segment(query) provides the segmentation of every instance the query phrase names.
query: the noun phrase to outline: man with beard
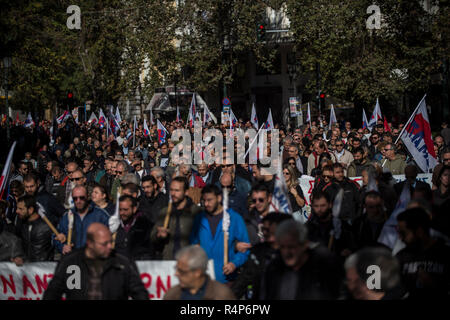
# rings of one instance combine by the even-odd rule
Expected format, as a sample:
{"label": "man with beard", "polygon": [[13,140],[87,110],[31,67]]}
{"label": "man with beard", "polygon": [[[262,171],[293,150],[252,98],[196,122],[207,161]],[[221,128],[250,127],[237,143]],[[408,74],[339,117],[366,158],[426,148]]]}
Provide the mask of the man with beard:
{"label": "man with beard", "polygon": [[149,219],[154,225],[158,217],[159,212],[163,207],[167,206],[169,198],[168,195],[158,191],[158,185],[156,180],[152,175],[147,175],[142,178],[141,186],[144,192],[140,199],[139,204],[139,210],[143,212]]}
{"label": "man with beard", "polygon": [[354,160],[349,164],[347,173],[347,177],[358,177],[362,175],[362,171],[369,166],[370,166],[370,163],[365,155],[364,149],[361,147],[359,147],[355,149],[354,148],[353,155]]}
{"label": "man with beard", "polygon": [[65,209],[55,196],[45,191],[44,186],[41,186],[39,181],[37,177],[33,174],[29,174],[24,177],[24,185],[26,194],[35,197],[36,201],[40,203],[44,207],[46,215],[53,224],[57,224],[60,218],[64,213]]}
{"label": "man with beard", "polygon": [[323,190],[330,195],[330,198],[333,202],[340,189],[343,189],[344,193],[341,209],[339,214],[339,218],[350,222],[357,217],[359,208],[359,200],[360,188],[358,183],[344,176],[344,169],[340,163],[334,163],[333,168],[333,180],[324,187]]}
{"label": "man with beard", "polygon": [[450,247],[445,244],[442,240],[433,239],[430,235],[430,229],[431,219],[424,209],[420,208],[411,208],[399,214],[397,218],[399,237],[407,246],[396,254],[400,264],[403,281],[410,294],[411,299],[423,300],[448,299],[450,286],[449,276],[450,272]]}
{"label": "man with beard", "polygon": [[138,209],[138,203],[135,197],[128,195],[122,195],[119,199],[119,205],[120,225],[117,233],[115,247],[116,251],[132,260],[151,260],[152,256],[152,252],[150,239],[150,235],[153,225]]}
{"label": "man with beard", "polygon": [[238,251],[233,250],[233,243],[238,242],[248,243],[249,241],[245,224],[241,216],[230,207],[227,211],[229,215],[228,241],[228,263],[224,262],[224,236],[223,225],[224,215],[222,203],[222,194],[219,188],[214,185],[208,185],[202,189],[202,200],[206,209],[195,217],[190,238],[190,244],[199,244],[206,252],[209,258],[214,260],[214,267],[216,280],[222,283],[227,283],[234,280],[237,275],[237,269],[244,264],[248,257],[248,252],[243,253]]}
{"label": "man with beard", "polygon": [[335,232],[335,227],[333,223],[332,210],[332,203],[330,197],[326,192],[318,191],[313,193],[311,198],[312,202],[312,211],[310,219],[307,221],[306,226],[308,230],[309,240],[315,242],[317,242],[324,246],[327,246],[330,251],[342,256],[347,256],[350,252],[349,248],[350,248],[352,236],[350,226],[345,221],[341,221],[341,232],[339,240],[334,238]]}
{"label": "man with beard", "polygon": [[[154,245],[155,250],[161,253],[163,260],[174,260],[177,251],[185,246],[189,245],[189,239],[195,215],[201,211],[201,208],[194,204],[190,198],[186,196],[186,192],[189,188],[187,180],[183,177],[174,177],[170,185],[170,189],[171,209],[168,214],[168,207],[164,207],[159,213],[155,226],[152,231],[151,240]],[[169,222],[167,228],[164,227],[165,218],[169,213]]]}
{"label": "man with beard", "polygon": [[53,259],[52,232],[48,225],[45,222],[38,214],[35,198],[29,195],[26,195],[19,198],[17,202],[17,210],[16,212],[19,218],[18,226],[16,226],[18,234],[21,239],[25,254],[25,258],[27,262],[49,261]]}

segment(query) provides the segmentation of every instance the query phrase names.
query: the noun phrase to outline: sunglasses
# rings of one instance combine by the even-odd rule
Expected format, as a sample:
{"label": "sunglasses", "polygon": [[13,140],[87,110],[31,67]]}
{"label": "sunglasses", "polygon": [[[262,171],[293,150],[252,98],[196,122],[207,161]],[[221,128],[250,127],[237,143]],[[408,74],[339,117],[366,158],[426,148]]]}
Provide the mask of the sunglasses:
{"label": "sunglasses", "polygon": [[256,202],[263,203],[265,202],[265,199],[261,198],[253,198],[252,201],[254,203],[258,203]]}
{"label": "sunglasses", "polygon": [[283,172],[283,175],[290,175],[289,172]]}
{"label": "sunglasses", "polygon": [[336,147],[343,146],[343,144],[335,144]]}
{"label": "sunglasses", "polygon": [[225,167],[230,167],[234,165],[230,164],[223,164],[220,166]]}
{"label": "sunglasses", "polygon": [[82,177],[78,177],[76,178],[71,178],[68,180],[73,181],[78,181],[82,179]]}
{"label": "sunglasses", "polygon": [[289,162],[289,165],[297,165],[293,162]]}
{"label": "sunglasses", "polygon": [[330,179],[334,177],[330,175],[329,175],[323,175],[323,178],[327,178]]}
{"label": "sunglasses", "polygon": [[117,174],[122,174],[124,172],[122,171],[116,171]]}
{"label": "sunglasses", "polygon": [[81,200],[81,201],[85,201],[86,200],[86,196],[82,196],[78,197],[72,197],[74,201]]}
{"label": "sunglasses", "polygon": [[443,162],[450,161],[450,158],[445,158],[444,157]]}

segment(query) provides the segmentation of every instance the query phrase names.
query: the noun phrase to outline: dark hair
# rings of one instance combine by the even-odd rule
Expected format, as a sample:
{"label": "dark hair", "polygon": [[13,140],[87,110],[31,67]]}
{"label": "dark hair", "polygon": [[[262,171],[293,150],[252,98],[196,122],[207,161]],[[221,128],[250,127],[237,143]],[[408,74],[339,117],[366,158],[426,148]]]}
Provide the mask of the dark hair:
{"label": "dark hair", "polygon": [[31,173],[24,175],[23,182],[33,181],[32,180],[37,183],[38,183],[39,179],[38,178],[35,174]]}
{"label": "dark hair", "polygon": [[176,182],[182,183],[184,187],[184,191],[188,190],[189,186],[188,180],[184,177],[178,176],[174,178],[173,178],[171,183]]}
{"label": "dark hair", "polygon": [[358,153],[362,153],[360,154],[364,155],[364,149],[362,147],[358,147],[354,149],[352,153],[354,154]]}
{"label": "dark hair", "polygon": [[157,184],[156,179],[151,175],[147,175],[143,177],[142,176],[141,184],[143,184],[145,182],[149,181],[153,184]]}
{"label": "dark hair", "polygon": [[132,207],[137,207],[137,199],[129,195],[122,195],[121,197],[120,195],[119,202],[130,201],[132,205]]}
{"label": "dark hair", "polygon": [[268,222],[272,224],[273,223],[277,224],[278,225],[282,222],[289,219],[293,219],[292,215],[288,214],[284,214],[275,212],[269,212],[262,220],[263,223],[267,221]]}
{"label": "dark hair", "polygon": [[323,198],[329,203],[331,203],[331,198],[329,194],[323,191],[317,190],[318,191],[314,191],[311,196],[311,203],[315,201]]}
{"label": "dark hair", "polygon": [[36,211],[36,200],[34,196],[28,195],[24,195],[20,197],[19,197],[17,201],[17,203],[22,202],[24,202],[25,206],[27,209],[33,207]]}
{"label": "dark hair", "polygon": [[203,195],[207,193],[213,193],[217,196],[221,195],[221,191],[218,186],[217,186],[213,184],[207,184],[202,190],[201,194]]}
{"label": "dark hair", "polygon": [[445,171],[446,170],[450,170],[450,166],[446,165],[443,165],[441,169],[438,174],[437,179],[436,185],[439,187],[440,187],[441,182],[440,180],[442,175]]}
{"label": "dark hair", "polygon": [[271,194],[269,187],[264,183],[258,183],[254,185],[251,190],[251,193],[256,192],[266,192],[267,195]]}
{"label": "dark hair", "polygon": [[423,208],[417,207],[419,208],[414,208],[408,209],[404,211],[398,215],[397,220],[405,222],[408,229],[415,231],[421,228],[428,234],[429,232],[431,221],[430,217]]}
{"label": "dark hair", "polygon": [[94,183],[92,186],[92,191],[95,187],[96,188],[100,189],[101,192],[106,195],[106,199],[104,200],[109,201],[109,195],[105,187],[102,185],[98,183]]}
{"label": "dark hair", "polygon": [[338,163],[334,163],[333,166],[333,170],[336,169],[340,168],[343,169],[343,167],[341,163],[337,162]]}
{"label": "dark hair", "polygon": [[123,189],[129,190],[131,193],[135,193],[138,194],[139,192],[139,188],[136,184],[129,182],[131,183],[126,183],[123,187]]}

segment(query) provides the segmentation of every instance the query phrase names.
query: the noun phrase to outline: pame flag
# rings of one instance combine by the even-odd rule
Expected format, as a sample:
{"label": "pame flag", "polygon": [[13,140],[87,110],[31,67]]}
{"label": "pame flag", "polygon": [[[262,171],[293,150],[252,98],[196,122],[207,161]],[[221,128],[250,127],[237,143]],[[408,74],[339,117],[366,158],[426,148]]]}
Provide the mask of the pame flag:
{"label": "pame flag", "polygon": [[374,109],[370,119],[368,125],[369,130],[372,131],[372,128],[377,124],[377,120],[382,119],[381,109],[380,107],[378,98],[377,97],[376,105]]}
{"label": "pame flag", "polygon": [[422,171],[426,173],[437,165],[437,157],[435,152],[431,133],[431,129],[426,107],[425,99],[425,95],[413,113],[405,127],[405,128],[400,137],[415,161]]}
{"label": "pame flag", "polygon": [[274,188],[271,205],[276,212],[281,213],[292,214],[292,211],[288,196],[288,192],[284,177],[280,173],[275,176],[275,181]]}
{"label": "pame flag", "polygon": [[104,128],[105,124],[106,126],[106,120],[107,122],[106,118],[105,114],[104,114],[102,109],[100,108],[99,114],[98,123],[100,127],[100,128]]}
{"label": "pame flag", "polygon": [[150,131],[147,124],[146,119],[144,119],[143,129],[143,133],[145,137],[148,137],[150,135]]}
{"label": "pame flag", "polygon": [[168,131],[166,129],[159,120],[157,120],[157,124],[158,140],[159,145],[160,145],[166,142],[166,139]]}
{"label": "pame flag", "polygon": [[362,129],[364,129],[368,128],[368,122],[366,114],[364,108],[363,110],[362,125]]}
{"label": "pame flag", "polygon": [[35,123],[31,115],[31,113],[28,113],[28,115],[25,121],[24,126],[25,127],[27,128],[30,127],[35,124]]}
{"label": "pame flag", "polygon": [[65,110],[63,114],[60,116],[56,118],[56,119],[58,123],[59,124],[60,124],[64,121],[68,119],[70,116],[70,112],[67,110]]}

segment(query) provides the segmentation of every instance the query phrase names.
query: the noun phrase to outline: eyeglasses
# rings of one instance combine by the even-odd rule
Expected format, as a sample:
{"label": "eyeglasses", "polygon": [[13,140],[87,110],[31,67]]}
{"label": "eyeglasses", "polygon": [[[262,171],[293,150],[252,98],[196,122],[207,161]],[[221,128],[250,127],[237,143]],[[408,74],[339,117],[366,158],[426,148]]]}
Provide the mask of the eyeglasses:
{"label": "eyeglasses", "polygon": [[81,200],[82,201],[86,200],[86,196],[81,196],[79,197],[72,197],[74,201]]}
{"label": "eyeglasses", "polygon": [[254,203],[258,203],[256,202],[263,203],[265,202],[265,199],[263,198],[253,198],[252,201]]}
{"label": "eyeglasses", "polygon": [[383,151],[387,152],[386,151],[394,150],[392,149],[383,149]]}
{"label": "eyeglasses", "polygon": [[230,167],[234,165],[232,164],[223,164],[220,166],[225,167]]}
{"label": "eyeglasses", "polygon": [[76,171],[67,171],[68,174],[72,174]]}
{"label": "eyeglasses", "polygon": [[331,175],[323,175],[323,178],[327,178],[330,179],[334,177]]}
{"label": "eyeglasses", "polygon": [[450,158],[443,158],[443,162],[445,162],[450,161]]}
{"label": "eyeglasses", "polygon": [[118,171],[116,170],[117,175],[118,174],[122,174],[124,172],[122,171]]}
{"label": "eyeglasses", "polygon": [[343,146],[343,144],[335,144],[336,147]]}
{"label": "eyeglasses", "polygon": [[283,172],[283,175],[290,175],[290,173],[288,172]]}
{"label": "eyeglasses", "polygon": [[82,179],[82,177],[74,177],[69,179],[71,181],[78,181]]}

